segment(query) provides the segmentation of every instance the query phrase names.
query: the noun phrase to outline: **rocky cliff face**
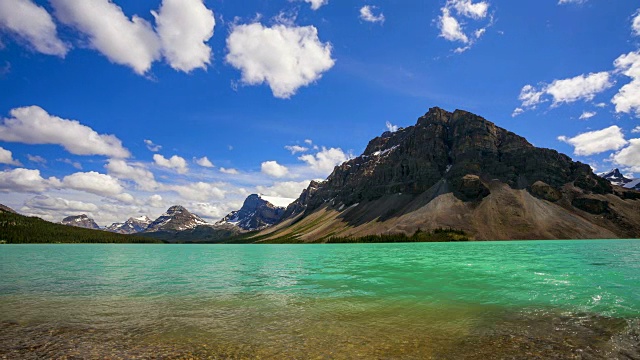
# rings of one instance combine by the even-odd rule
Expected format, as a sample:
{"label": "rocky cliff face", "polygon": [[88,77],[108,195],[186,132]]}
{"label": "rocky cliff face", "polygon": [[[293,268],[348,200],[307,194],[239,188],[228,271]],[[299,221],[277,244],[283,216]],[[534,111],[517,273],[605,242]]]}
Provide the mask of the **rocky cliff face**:
{"label": "rocky cliff face", "polygon": [[61,224],[65,225],[85,228],[92,229],[101,229],[95,222],[95,221],[84,214],[76,216],[69,216],[64,218],[61,222]]}
{"label": "rocky cliff face", "polygon": [[202,219],[198,216],[189,212],[188,210],[181,206],[177,205],[171,207],[162,215],[155,220],[146,228],[145,232],[172,231],[181,231],[195,228],[200,225],[207,225],[207,222]]}
{"label": "rocky cliff face", "polygon": [[247,231],[259,230],[272,225],[279,221],[282,217],[284,213],[284,208],[275,206],[262,198],[256,194],[252,194],[246,198],[240,210],[231,212],[215,225],[231,224]]}
{"label": "rocky cliff face", "polygon": [[133,217],[129,218],[126,222],[122,223],[114,223],[106,228],[107,231],[124,234],[133,234],[141,232],[147,229],[147,228],[153,221],[146,216],[140,217]]}
{"label": "rocky cliff face", "polygon": [[612,187],[608,182],[593,174],[588,165],[572,161],[569,157],[554,150],[533,147],[526,139],[499,127],[479,116],[460,110],[451,113],[439,108],[431,108],[415,125],[392,133],[388,132],[370,141],[363,154],[336,167],[331,175],[323,183],[311,185],[301,197],[286,209],[287,217],[297,213],[303,208],[305,213],[309,213],[328,202],[349,206],[359,202],[375,200],[389,194],[420,194],[442,182],[442,191],[451,192],[461,201],[478,201],[489,195],[490,191],[484,182],[494,180],[507,184],[514,189],[530,189],[538,181],[558,192],[564,184],[571,183],[586,191],[599,194],[612,193]]}
{"label": "rocky cliff face", "polygon": [[312,183],[295,202],[288,206],[281,222],[262,235],[295,237],[305,240],[316,240],[332,236],[354,236],[400,232],[411,233],[419,228],[424,230],[440,227],[451,227],[464,230],[477,239],[498,239],[639,237],[640,231],[640,198],[634,190],[614,189],[608,181],[594,174],[588,165],[572,161],[569,157],[554,150],[535,147],[522,137],[510,132],[479,116],[460,110],[449,112],[439,108],[432,108],[413,126],[384,134],[370,141],[363,154],[336,167],[325,181]]}

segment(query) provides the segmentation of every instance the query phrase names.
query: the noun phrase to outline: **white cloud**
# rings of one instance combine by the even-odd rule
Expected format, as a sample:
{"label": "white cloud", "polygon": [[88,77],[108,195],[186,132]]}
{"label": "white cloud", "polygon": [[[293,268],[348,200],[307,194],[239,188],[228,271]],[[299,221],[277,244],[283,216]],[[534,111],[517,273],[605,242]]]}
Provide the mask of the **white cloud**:
{"label": "white cloud", "polygon": [[314,10],[318,10],[320,7],[325,5],[328,4],[329,0],[304,0],[304,2],[311,4],[311,9]]}
{"label": "white cloud", "polygon": [[135,15],[130,19],[125,15],[120,7],[109,0],[80,1],[74,0],[51,0],[57,18],[64,23],[75,28],[88,36],[90,45],[115,63],[131,67],[137,74],[143,74],[148,71],[154,61],[160,58],[161,48],[160,40],[150,24],[145,20]]}
{"label": "white cloud", "polygon": [[155,179],[154,175],[141,164],[133,163],[135,164],[130,164],[121,159],[109,159],[105,167],[110,175],[117,177],[115,178],[132,180],[137,184],[140,190],[147,191],[153,191],[159,186]]}
{"label": "white cloud", "polygon": [[37,193],[42,192],[51,187],[59,187],[61,184],[59,179],[52,177],[45,179],[41,176],[39,170],[33,170],[21,168],[0,172],[0,191],[11,192],[33,192]]}
{"label": "white cloud", "polygon": [[213,163],[205,156],[204,157],[197,159],[195,159],[196,164],[203,167],[212,168],[214,167]]}
{"label": "white cloud", "polygon": [[222,173],[231,175],[235,175],[239,174],[239,171],[236,169],[232,168],[228,168],[220,167],[219,171]]}
{"label": "white cloud", "polygon": [[122,194],[123,188],[117,179],[111,176],[92,171],[88,172],[80,172],[69,175],[63,178],[63,185],[65,188],[83,191],[101,196],[112,197]]}
{"label": "white cloud", "polygon": [[101,135],[89,127],[81,124],[75,120],[68,120],[55,116],[50,115],[43,109],[37,106],[14,108],[10,112],[11,118],[5,118],[0,126],[0,140],[11,142],[17,142],[29,144],[56,144],[62,146],[72,154],[81,155],[102,155],[120,158],[130,157],[129,151],[123,147],[121,141],[113,135]]}
{"label": "white cloud", "polygon": [[161,195],[155,194],[150,196],[147,202],[148,205],[153,207],[160,208],[165,206],[165,204]]}
{"label": "white cloud", "polygon": [[596,95],[612,87],[613,83],[610,78],[610,73],[606,72],[600,72],[580,75],[569,79],[554,80],[550,85],[543,85],[540,89],[536,88],[531,85],[525,85],[522,89],[518,99],[523,102],[520,109],[528,109],[535,108],[538,104],[548,101],[543,97],[547,95],[551,96],[553,100],[552,106],[557,106],[563,103],[571,103],[580,100],[589,101],[593,100]]}
{"label": "white cloud", "polygon": [[272,197],[277,197],[281,198],[294,199],[298,198],[304,189],[305,189],[309,186],[310,180],[304,180],[306,181],[296,182],[291,181],[281,182],[277,182],[270,186],[264,186],[260,185],[256,187],[257,190],[260,194]]}
{"label": "white cloud", "polygon": [[635,128],[630,131],[633,133],[640,133],[640,126],[636,126]]}
{"label": "white cloud", "polygon": [[83,169],[82,168],[82,165],[78,162],[72,161],[71,159],[65,158],[63,159],[57,159],[57,161],[70,165],[79,170]]}
{"label": "white cloud", "polygon": [[347,161],[350,158],[339,148],[328,148],[323,147],[322,150],[314,155],[309,154],[301,156],[298,159],[306,162],[311,169],[316,173],[321,174],[329,174],[333,170],[335,166]]}
{"label": "white cloud", "polygon": [[441,30],[439,36],[449,41],[456,42],[462,42],[466,46],[459,47],[454,50],[455,53],[462,53],[471,48],[475,41],[481,37],[485,33],[487,28],[492,25],[493,21],[492,17],[480,27],[470,31],[466,32],[461,21],[461,17],[474,20],[476,24],[480,21],[488,17],[489,3],[486,1],[481,1],[474,3],[470,0],[447,0],[444,7],[441,8],[441,14],[438,19],[438,28]]}
{"label": "white cloud", "polygon": [[597,113],[595,112],[585,111],[580,115],[579,119],[584,120],[594,117]]}
{"label": "white cloud", "polygon": [[275,161],[266,161],[261,164],[261,172],[269,176],[279,178],[286,176],[289,172],[288,168],[284,166],[279,164]]}
{"label": "white cloud", "polygon": [[332,68],[335,62],[331,57],[332,49],[330,43],[323,43],[319,40],[317,29],[312,26],[300,27],[278,24],[271,27],[266,27],[259,23],[234,26],[227,40],[228,53],[225,60],[242,73],[241,83],[252,85],[259,85],[266,82],[272,90],[274,96],[280,98],[289,98],[294,95],[300,87],[306,86],[320,79],[323,73]]}
{"label": "white cloud", "polygon": [[613,98],[611,102],[615,105],[616,112],[628,113],[635,112],[636,116],[640,117],[640,50],[619,56],[614,62],[617,71],[631,78],[631,82],[621,87],[618,92]]}
{"label": "white cloud", "polygon": [[80,201],[77,201],[43,195],[39,195],[27,200],[23,203],[30,208],[37,209],[65,212],[95,212],[99,211],[98,206],[92,203],[88,203]]}
{"label": "white cloud", "polygon": [[35,155],[27,154],[27,159],[31,162],[37,163],[40,164],[46,164],[47,162],[48,161],[44,158],[38,155]]}
{"label": "white cloud", "polygon": [[169,185],[165,186],[166,189],[174,191],[184,198],[196,201],[208,201],[212,199],[216,199],[219,200],[224,198],[226,192],[215,184],[200,182],[192,183],[184,185]]}
{"label": "white cloud", "polygon": [[585,2],[587,0],[559,0],[558,4],[560,5],[563,4],[580,4]]}
{"label": "white cloud", "polygon": [[613,86],[613,84],[610,80],[610,74],[607,72],[601,72],[597,73],[591,73],[587,75],[580,75],[573,78],[560,80],[554,80],[544,91],[553,97],[553,105],[557,105],[561,103],[569,103],[581,100],[589,101],[594,99],[595,95]]}
{"label": "white cloud", "polygon": [[306,147],[301,146],[297,145],[292,145],[294,146],[285,146],[285,149],[289,150],[291,153],[293,155],[297,153],[302,153],[307,151],[310,150]]}
{"label": "white cloud", "polygon": [[489,4],[485,1],[481,1],[473,4],[471,0],[448,0],[448,3],[453,6],[460,15],[470,18],[477,19],[482,19],[486,17],[488,12]]}
{"label": "white cloud", "polygon": [[440,17],[440,22],[439,26],[441,31],[440,36],[450,41],[459,41],[464,43],[468,43],[469,39],[463,31],[461,26],[459,22],[455,17],[451,16],[449,8],[444,7],[446,8],[442,8],[442,14]]}
{"label": "white cloud", "polygon": [[213,35],[215,23],[214,13],[204,5],[202,0],[163,0],[159,12],[152,12],[155,18],[157,26],[157,32],[162,45],[162,53],[172,68],[185,72],[189,72],[198,68],[206,68],[211,58],[211,49],[206,43]]}
{"label": "white cloud", "polygon": [[373,10],[377,8],[376,6],[364,5],[360,10],[360,19],[364,20],[365,21],[374,23],[378,22],[380,23],[384,23],[385,19],[385,15],[381,12],[377,15],[373,15]]}
{"label": "white cloud", "polygon": [[639,36],[640,36],[640,9],[636,12],[635,16],[632,21],[632,28],[634,35]]}
{"label": "white cloud", "polygon": [[178,174],[184,174],[188,172],[188,168],[187,163],[185,159],[179,156],[175,155],[168,159],[163,156],[159,154],[154,154],[153,157],[155,163],[159,166],[175,170]]}
{"label": "white cloud", "polygon": [[148,150],[152,152],[157,152],[162,149],[162,146],[154,143],[154,142],[148,139],[145,139],[144,142]]}
{"label": "white cloud", "polygon": [[218,204],[214,204],[203,202],[193,203],[189,205],[193,212],[204,218],[216,221],[222,218],[230,212],[227,206],[223,207]]}
{"label": "white cloud", "polygon": [[396,132],[397,131],[399,127],[397,125],[393,125],[391,122],[387,121],[386,120],[386,124],[385,124],[388,131],[392,132]]}
{"label": "white cloud", "polygon": [[519,107],[515,109],[513,110],[515,111],[513,111],[511,116],[514,117],[516,117],[524,112],[524,109],[523,109]]}
{"label": "white cloud", "polygon": [[21,166],[22,164],[18,161],[14,159],[13,160],[13,155],[11,151],[7,150],[2,147],[0,147],[0,164],[5,164],[17,166]]}
{"label": "white cloud", "polygon": [[628,171],[636,172],[640,172],[640,139],[629,139],[629,146],[623,149],[617,153],[612,156],[612,160],[618,165],[626,167]]}
{"label": "white cloud", "polygon": [[58,38],[56,26],[50,14],[42,7],[37,5],[29,0],[0,0],[0,28],[8,30],[16,34],[21,38],[25,40],[37,51],[46,54],[64,57],[69,49],[68,45],[63,42]]}
{"label": "white cloud", "polygon": [[587,132],[583,133],[571,138],[564,136],[559,136],[558,139],[559,140],[574,146],[574,154],[580,156],[587,156],[601,153],[613,150],[618,150],[625,146],[627,143],[620,127],[614,125],[605,129]]}

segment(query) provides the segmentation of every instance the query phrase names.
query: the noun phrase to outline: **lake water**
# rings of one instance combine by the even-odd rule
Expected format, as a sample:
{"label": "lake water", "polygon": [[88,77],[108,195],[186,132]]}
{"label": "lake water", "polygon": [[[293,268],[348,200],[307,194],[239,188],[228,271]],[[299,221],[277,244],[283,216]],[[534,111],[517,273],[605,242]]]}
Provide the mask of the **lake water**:
{"label": "lake water", "polygon": [[554,241],[325,245],[0,245],[0,358],[206,358],[416,358],[525,358],[640,359],[640,240],[613,240],[609,241]]}

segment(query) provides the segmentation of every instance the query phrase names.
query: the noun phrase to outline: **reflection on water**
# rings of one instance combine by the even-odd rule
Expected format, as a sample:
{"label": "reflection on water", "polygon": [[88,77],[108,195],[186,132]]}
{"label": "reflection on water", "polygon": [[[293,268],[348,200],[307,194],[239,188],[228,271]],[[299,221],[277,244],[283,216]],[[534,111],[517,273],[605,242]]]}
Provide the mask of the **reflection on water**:
{"label": "reflection on water", "polygon": [[304,246],[9,246],[0,248],[0,358],[330,358],[372,358],[443,359],[479,358],[640,359],[640,241],[614,241],[610,242],[532,242],[481,244],[420,244]]}

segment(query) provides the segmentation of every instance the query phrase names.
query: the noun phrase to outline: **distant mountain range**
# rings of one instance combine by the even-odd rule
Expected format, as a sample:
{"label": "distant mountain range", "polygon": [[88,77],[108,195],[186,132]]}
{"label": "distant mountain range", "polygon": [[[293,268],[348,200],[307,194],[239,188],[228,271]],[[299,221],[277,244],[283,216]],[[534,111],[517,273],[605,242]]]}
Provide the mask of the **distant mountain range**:
{"label": "distant mountain range", "polygon": [[[554,150],[535,147],[522,137],[510,132],[479,116],[460,110],[450,112],[433,107],[412,126],[392,132],[386,132],[370,141],[363,154],[336,167],[325,181],[313,181],[288,208],[277,207],[255,194],[248,196],[239,210],[230,213],[215,224],[210,224],[181,206],[173,206],[154,221],[146,217],[129,218],[126,222],[113,224],[105,230],[126,234],[138,234],[169,242],[279,242],[325,242],[331,239],[345,239],[376,235],[411,234],[439,229],[456,229],[477,240],[529,239],[640,238],[640,180],[627,178],[617,169],[596,176],[590,167]],[[63,224],[97,229],[96,223],[85,215],[64,218]]]}
{"label": "distant mountain range", "polygon": [[640,190],[640,179],[628,178],[623,175],[618,168],[617,168],[608,172],[597,174],[601,177],[607,180],[614,185],[619,186],[630,189]]}

